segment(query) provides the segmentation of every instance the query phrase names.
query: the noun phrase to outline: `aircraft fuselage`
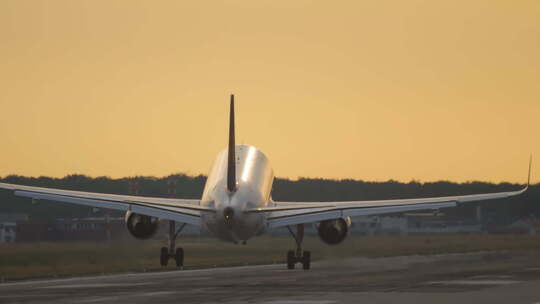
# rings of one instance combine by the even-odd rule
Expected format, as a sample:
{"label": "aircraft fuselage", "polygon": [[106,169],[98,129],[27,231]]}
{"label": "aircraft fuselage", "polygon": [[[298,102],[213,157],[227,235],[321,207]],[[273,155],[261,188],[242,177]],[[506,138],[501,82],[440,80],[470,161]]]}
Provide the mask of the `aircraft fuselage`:
{"label": "aircraft fuselage", "polygon": [[245,241],[265,231],[265,217],[261,214],[243,212],[247,209],[265,207],[271,204],[271,190],[274,176],[267,157],[255,147],[246,145],[235,145],[236,191],[228,191],[227,184],[228,150],[223,150],[217,157],[208,176],[201,201],[201,205],[206,207],[215,208],[217,212],[201,214],[204,227],[218,238],[227,241],[234,242]]}

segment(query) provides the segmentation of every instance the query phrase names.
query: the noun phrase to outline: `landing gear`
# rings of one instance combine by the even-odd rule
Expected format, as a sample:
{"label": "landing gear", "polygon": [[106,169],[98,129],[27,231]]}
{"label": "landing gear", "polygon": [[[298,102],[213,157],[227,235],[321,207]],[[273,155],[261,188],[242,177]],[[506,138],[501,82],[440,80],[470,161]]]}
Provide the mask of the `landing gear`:
{"label": "landing gear", "polygon": [[162,247],[161,250],[160,261],[160,265],[163,266],[167,266],[168,261],[169,257],[168,248],[166,247]]}
{"label": "landing gear", "polygon": [[176,244],[175,241],[177,237],[186,225],[184,222],[176,231],[175,221],[169,221],[169,247],[161,247],[160,264],[162,266],[167,266],[169,259],[174,259],[177,267],[183,267],[184,257],[184,252],[183,248],[176,248]]}
{"label": "landing gear", "polygon": [[295,252],[293,250],[289,250],[287,254],[287,268],[290,269],[294,269],[295,267],[296,259]]}
{"label": "landing gear", "polygon": [[308,270],[310,269],[311,255],[310,251],[304,251],[302,259],[303,268],[304,270]]}
{"label": "landing gear", "polygon": [[296,233],[294,233],[290,226],[286,226],[295,240],[297,245],[296,251],[290,250],[287,253],[287,269],[294,269],[296,263],[301,263],[304,270],[309,270],[311,261],[311,255],[310,251],[303,251],[302,245],[303,241],[304,233],[304,224],[300,224],[296,226]]}
{"label": "landing gear", "polygon": [[177,248],[176,251],[175,259],[177,268],[178,267],[183,267],[184,253],[184,252],[183,248]]}

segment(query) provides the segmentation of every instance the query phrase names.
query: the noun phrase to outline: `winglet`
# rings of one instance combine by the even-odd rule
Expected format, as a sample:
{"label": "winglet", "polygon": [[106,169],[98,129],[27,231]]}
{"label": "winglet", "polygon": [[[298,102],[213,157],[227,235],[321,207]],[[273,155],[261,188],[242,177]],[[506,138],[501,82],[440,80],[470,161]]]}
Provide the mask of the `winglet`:
{"label": "winglet", "polygon": [[227,181],[227,189],[231,192],[236,192],[236,173],[235,150],[235,129],[234,106],[234,94],[231,94],[230,99],[230,110],[229,133],[228,156]]}
{"label": "winglet", "polygon": [[532,153],[530,156],[529,164],[528,177],[527,184],[527,188],[529,187],[530,183],[531,175],[532,159]]}

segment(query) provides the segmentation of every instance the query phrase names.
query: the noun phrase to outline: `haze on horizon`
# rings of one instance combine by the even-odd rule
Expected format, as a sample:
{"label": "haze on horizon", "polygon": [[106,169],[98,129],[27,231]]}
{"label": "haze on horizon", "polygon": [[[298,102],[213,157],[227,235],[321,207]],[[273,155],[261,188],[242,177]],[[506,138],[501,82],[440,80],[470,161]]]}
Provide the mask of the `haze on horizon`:
{"label": "haze on horizon", "polygon": [[11,174],[60,177],[71,173],[117,177],[140,175],[162,176],[177,172],[206,175],[216,154],[227,146],[228,94],[237,94],[237,142],[254,145],[267,154],[277,177],[301,177],[346,178],[380,181],[388,180],[525,182],[530,152],[540,161],[539,125],[540,107],[540,1],[340,1],[336,2],[244,0],[216,1],[35,1],[5,0],[0,3],[0,139],[0,176]]}

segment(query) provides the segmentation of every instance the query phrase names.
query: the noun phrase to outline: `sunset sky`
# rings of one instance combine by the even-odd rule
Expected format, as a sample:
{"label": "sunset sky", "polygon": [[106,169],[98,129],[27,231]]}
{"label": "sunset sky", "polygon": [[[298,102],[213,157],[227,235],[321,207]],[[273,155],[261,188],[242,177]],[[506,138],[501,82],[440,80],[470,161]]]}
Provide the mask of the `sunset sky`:
{"label": "sunset sky", "polygon": [[381,181],[392,179],[402,181],[469,180],[525,182],[529,153],[536,156],[536,169],[540,166],[540,1],[469,1],[380,1],[227,1],[1,0],[0,11],[0,177],[8,174],[61,176],[76,173],[98,176],[168,175],[174,173],[207,174],[215,155],[227,145],[228,94],[236,93],[237,143],[255,145],[268,155],[277,177],[296,178],[301,177],[346,178]]}

